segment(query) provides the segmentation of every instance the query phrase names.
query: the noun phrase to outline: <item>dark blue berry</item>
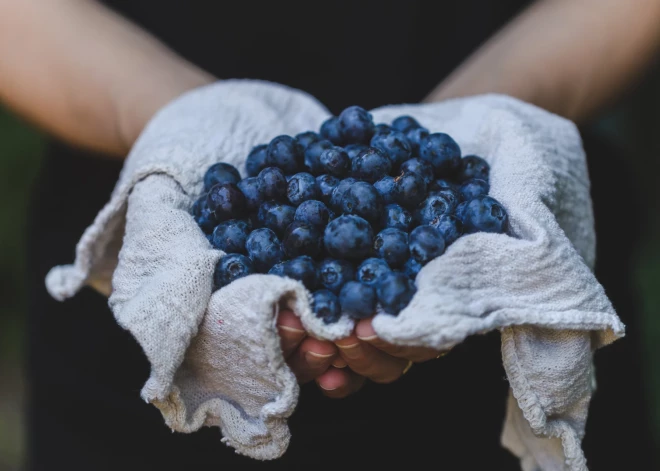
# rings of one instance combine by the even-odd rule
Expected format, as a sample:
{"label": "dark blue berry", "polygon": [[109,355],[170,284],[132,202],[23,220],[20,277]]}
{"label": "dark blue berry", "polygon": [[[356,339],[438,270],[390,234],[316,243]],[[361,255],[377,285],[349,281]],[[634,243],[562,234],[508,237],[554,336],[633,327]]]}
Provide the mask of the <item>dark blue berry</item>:
{"label": "dark blue berry", "polygon": [[227,285],[236,279],[244,277],[255,272],[254,271],[252,261],[246,256],[239,254],[229,254],[222,257],[217,264],[214,274],[214,279],[215,289],[219,289]]}
{"label": "dark blue berry", "polygon": [[448,214],[452,211],[452,206],[444,196],[430,196],[421,204],[416,214],[418,223],[422,225],[427,225],[440,216],[444,214]]}
{"label": "dark blue berry", "polygon": [[350,317],[354,319],[362,319],[370,317],[375,314],[377,298],[376,293],[374,288],[365,284],[355,281],[350,281],[343,286],[340,292],[339,299],[342,311]]}
{"label": "dark blue berry", "polygon": [[342,210],[344,214],[354,214],[372,223],[378,223],[382,214],[383,207],[380,195],[373,185],[365,182],[356,182],[348,188],[344,195],[342,202]]}
{"label": "dark blue berry", "polygon": [[351,165],[351,160],[347,153],[340,147],[334,147],[324,150],[320,157],[320,162],[328,173],[338,177],[343,177],[348,173]]}
{"label": "dark blue berry", "polygon": [[412,155],[419,155],[420,150],[420,146],[423,140],[427,138],[430,134],[428,130],[422,127],[410,129],[406,134],[406,137],[411,145]]}
{"label": "dark blue berry", "polygon": [[458,144],[449,135],[442,133],[433,133],[423,140],[420,147],[420,156],[423,160],[428,162],[433,166],[436,177],[440,178],[451,174],[460,166],[461,150]]}
{"label": "dark blue berry", "polygon": [[375,126],[373,122],[372,115],[364,109],[358,106],[352,106],[343,110],[338,117],[338,126],[343,142],[347,144],[367,144],[373,135]]}
{"label": "dark blue berry", "polygon": [[200,211],[199,215],[194,217],[195,220],[204,233],[210,234],[218,223],[214,213],[210,211],[208,207],[205,204]]}
{"label": "dark blue berry", "polygon": [[417,173],[413,172],[406,172],[395,178],[394,199],[400,205],[406,208],[413,209],[417,207],[420,203],[426,199],[427,195],[427,187],[423,177]]}
{"label": "dark blue berry", "polygon": [[338,117],[333,116],[324,121],[321,126],[320,130],[320,134],[322,138],[330,141],[336,145],[341,145],[343,142],[342,135],[339,126],[339,121]]}
{"label": "dark blue berry", "polygon": [[245,245],[250,229],[248,223],[244,221],[232,219],[218,224],[213,231],[212,238],[212,246],[227,253],[245,253]]}
{"label": "dark blue berry", "polygon": [[412,129],[416,128],[421,127],[419,123],[412,117],[407,115],[403,115],[398,117],[393,120],[392,124],[392,128],[396,129],[396,130],[401,132],[406,133]]}
{"label": "dark blue berry", "polygon": [[462,200],[462,196],[455,190],[450,188],[442,188],[435,191],[430,192],[430,196],[440,196],[446,199],[450,206],[450,209],[453,211],[456,207]]}
{"label": "dark blue berry", "polygon": [[263,196],[264,200],[281,200],[286,197],[287,189],[287,181],[284,172],[280,169],[276,167],[267,167],[261,171],[257,177],[261,193]]}
{"label": "dark blue berry", "polygon": [[245,197],[246,205],[246,209],[249,211],[257,211],[263,200],[263,196],[261,192],[261,186],[257,177],[249,177],[238,182],[237,185]]}
{"label": "dark blue berry", "polygon": [[284,174],[293,174],[302,168],[304,160],[304,151],[301,145],[293,137],[286,135],[281,135],[274,138],[268,145],[266,157],[266,163],[270,166],[275,166],[283,170]]}
{"label": "dark blue berry", "polygon": [[387,228],[377,234],[374,240],[374,252],[376,256],[381,258],[387,262],[390,267],[397,268],[404,264],[410,255],[408,243],[408,234],[399,229],[391,228]]}
{"label": "dark blue berry", "polygon": [[373,183],[389,174],[391,170],[391,162],[387,156],[380,150],[375,148],[369,147],[358,154],[352,161],[351,166],[352,176],[357,179]]}
{"label": "dark blue berry", "polygon": [[303,172],[295,174],[288,182],[287,187],[287,196],[292,205],[297,206],[303,202],[309,200],[316,199],[318,195],[315,176]]}
{"label": "dark blue berry", "polygon": [[192,216],[197,217],[201,216],[203,208],[204,209],[208,209],[206,205],[206,199],[207,193],[203,193],[193,204],[192,209]]}
{"label": "dark blue berry", "polygon": [[317,284],[316,264],[312,258],[308,256],[300,256],[284,262],[282,269],[285,276],[302,282],[308,290],[312,291],[316,288]]}
{"label": "dark blue berry", "polygon": [[323,202],[316,200],[309,200],[302,203],[296,210],[294,220],[304,222],[323,230],[327,224],[330,218],[330,213],[327,207]]}
{"label": "dark blue berry", "polygon": [[464,214],[465,208],[466,208],[469,201],[464,201],[457,206],[454,211],[454,214],[462,223]]}
{"label": "dark blue berry", "polygon": [[409,240],[409,246],[412,259],[413,258],[422,265],[424,265],[433,259],[441,255],[445,249],[445,242],[439,231],[434,227],[427,225],[421,225],[416,228],[410,233]]}
{"label": "dark blue berry", "polygon": [[369,146],[377,148],[384,152],[386,156],[390,159],[392,170],[396,172],[402,164],[411,157],[412,148],[407,138],[403,133],[396,131],[392,131],[388,133],[380,133],[373,135]]}
{"label": "dark blue berry", "polygon": [[397,315],[409,304],[417,290],[413,281],[403,273],[390,272],[378,280],[376,284],[376,289],[378,301],[383,310],[387,313],[393,315]]}
{"label": "dark blue berry", "polygon": [[241,179],[240,174],[237,169],[233,166],[224,162],[220,162],[212,165],[209,167],[204,176],[204,190],[207,191],[216,184],[231,183],[237,184]]}
{"label": "dark blue berry", "polygon": [[326,174],[316,177],[316,187],[321,199],[326,205],[330,204],[330,200],[332,195],[333,190],[339,185],[340,181],[338,178],[331,175]]}
{"label": "dark blue berry", "polygon": [[474,155],[468,155],[461,158],[459,169],[457,173],[457,177],[458,181],[463,182],[472,179],[479,179],[488,182],[490,169],[489,164],[481,157]]}
{"label": "dark blue berry", "polygon": [[336,294],[338,294],[342,286],[347,282],[355,279],[355,270],[352,264],[347,261],[328,258],[322,261],[318,268],[318,283]]}
{"label": "dark blue berry", "polygon": [[312,131],[306,131],[296,135],[295,138],[304,150],[312,143],[321,140],[321,136],[316,133]]}
{"label": "dark blue berry", "polygon": [[395,182],[393,177],[389,176],[385,176],[373,184],[374,188],[377,190],[381,197],[383,204],[389,204],[394,202],[394,190]]}
{"label": "dark blue berry", "polygon": [[347,153],[350,159],[352,160],[362,151],[368,148],[368,146],[367,145],[359,144],[351,144],[346,146],[345,145],[344,149]]}
{"label": "dark blue berry", "polygon": [[282,262],[275,264],[268,272],[268,274],[270,274],[283,277],[286,276],[284,269],[285,267],[285,263],[287,262]]}
{"label": "dark blue berry", "polygon": [[333,191],[330,198],[330,208],[338,212],[342,211],[342,203],[344,195],[352,185],[356,183],[357,180],[354,178],[347,178],[340,181]]}
{"label": "dark blue berry", "polygon": [[230,219],[237,219],[245,216],[246,202],[244,195],[234,183],[225,183],[213,186],[207,195],[207,205],[209,210],[213,212],[218,222],[224,221]]}
{"label": "dark blue berry", "polygon": [[468,201],[482,195],[487,195],[489,191],[490,187],[488,182],[483,180],[477,179],[472,179],[465,182],[460,186],[459,191],[464,200]]}
{"label": "dark blue berry", "polygon": [[249,256],[252,260],[256,269],[261,272],[265,272],[283,260],[284,256],[279,239],[273,231],[267,228],[261,228],[251,232],[247,238],[245,247]]}
{"label": "dark blue berry", "polygon": [[308,146],[304,154],[304,166],[306,171],[316,176],[325,173],[325,167],[321,164],[320,159],[321,154],[326,150],[334,147],[332,142],[324,139],[324,140],[315,141]]}
{"label": "dark blue berry", "polygon": [[405,275],[414,280],[421,269],[422,265],[418,263],[415,259],[411,258],[404,264],[402,271]]}
{"label": "dark blue berry", "polygon": [[411,172],[416,173],[423,177],[424,181],[426,182],[427,186],[431,185],[434,179],[434,172],[433,168],[429,163],[418,158],[412,158],[403,163],[400,170],[403,173]]}
{"label": "dark blue berry", "polygon": [[303,255],[307,255],[317,259],[322,254],[323,240],[323,229],[306,222],[298,221],[293,221],[286,230],[283,240],[282,246],[287,256],[291,258]]}
{"label": "dark blue berry", "polygon": [[444,214],[431,222],[430,225],[436,228],[442,234],[446,246],[450,245],[463,234],[463,225],[460,219],[454,215],[448,214]]}
{"label": "dark blue berry", "polygon": [[369,258],[363,261],[358,267],[356,274],[356,280],[367,285],[373,286],[379,277],[391,271],[391,269],[387,262],[381,258],[377,258]]}
{"label": "dark blue berry", "polygon": [[449,180],[445,179],[434,179],[429,185],[429,191],[438,191],[446,189],[450,189],[456,191],[457,189],[457,185]]}
{"label": "dark blue berry", "polygon": [[272,230],[279,236],[283,235],[287,228],[294,220],[296,208],[292,206],[279,203],[266,202],[260,207],[258,215],[260,225]]}
{"label": "dark blue berry", "polygon": [[411,213],[398,204],[387,204],[384,209],[384,215],[381,221],[383,227],[399,229],[406,232],[409,232],[413,225],[413,218]]}
{"label": "dark blue berry", "polygon": [[325,324],[330,324],[335,323],[340,319],[341,313],[341,307],[337,296],[333,293],[324,289],[313,292],[313,312],[318,318],[322,319]]}
{"label": "dark blue berry", "polygon": [[375,126],[375,133],[386,133],[392,131],[393,129],[392,127],[384,123],[380,123]]}
{"label": "dark blue berry", "polygon": [[258,175],[260,171],[267,167],[266,160],[266,155],[268,146],[266,144],[262,144],[255,147],[251,150],[247,157],[245,165],[247,174],[250,177],[254,177]]}
{"label": "dark blue berry", "polygon": [[343,215],[329,222],[325,229],[324,240],[326,251],[331,257],[342,259],[357,260],[365,258],[371,253],[373,236],[373,230],[367,221],[360,217],[353,215]]}
{"label": "dark blue berry", "polygon": [[485,232],[496,233],[506,233],[508,226],[508,216],[506,211],[502,205],[492,197],[486,196],[480,196],[468,202],[464,209],[462,221],[464,226],[465,233]]}

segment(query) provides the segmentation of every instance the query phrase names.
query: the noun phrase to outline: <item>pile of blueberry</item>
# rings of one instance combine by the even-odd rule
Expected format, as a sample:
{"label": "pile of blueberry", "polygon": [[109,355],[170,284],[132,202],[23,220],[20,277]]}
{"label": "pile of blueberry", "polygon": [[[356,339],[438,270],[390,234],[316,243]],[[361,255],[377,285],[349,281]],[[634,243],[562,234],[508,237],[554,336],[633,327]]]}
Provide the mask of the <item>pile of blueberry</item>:
{"label": "pile of blueberry", "polygon": [[391,124],[374,124],[371,114],[356,105],[323,122],[319,134],[309,131],[294,136],[282,135],[252,149],[246,160],[247,178],[242,180],[237,169],[226,163],[213,164],[204,176],[204,193],[195,203],[192,210],[195,219],[214,247],[228,253],[219,262],[214,275],[215,288],[219,289],[236,279],[254,273],[268,273],[300,280],[313,294],[314,313],[328,324],[337,321],[343,312],[356,320],[374,315],[378,303],[386,313],[397,315],[409,302],[416,290],[414,280],[421,267],[438,256],[461,235],[477,232],[503,233],[507,230],[508,216],[502,205],[489,195],[489,167],[485,160],[473,155],[462,157],[458,144],[446,133],[431,133],[410,116],[397,117]]}

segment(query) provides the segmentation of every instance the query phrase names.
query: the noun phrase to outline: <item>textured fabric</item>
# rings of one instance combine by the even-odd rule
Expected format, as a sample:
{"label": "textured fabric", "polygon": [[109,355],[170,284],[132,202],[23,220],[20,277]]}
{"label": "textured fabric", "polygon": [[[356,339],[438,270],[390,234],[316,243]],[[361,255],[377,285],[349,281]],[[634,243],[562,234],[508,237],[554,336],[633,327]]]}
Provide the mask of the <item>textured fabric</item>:
{"label": "textured fabric", "polygon": [[[49,290],[58,299],[71,295],[84,284],[99,279],[100,267],[114,266],[106,255],[120,233],[128,194],[135,185],[128,204],[126,234],[114,278],[111,305],[119,322],[134,333],[152,361],[152,375],[142,394],[161,409],[170,427],[190,432],[205,424],[221,426],[226,441],[238,451],[260,459],[274,458],[285,451],[289,437],[285,420],[295,408],[298,391],[292,375],[283,360],[273,322],[280,300],[293,307],[309,331],[321,338],[339,338],[352,328],[349,320],[329,329],[312,316],[306,292],[300,283],[263,275],[241,279],[210,296],[210,271],[219,253],[212,251],[184,209],[201,190],[201,177],[208,164],[221,160],[240,165],[251,147],[277,135],[317,128],[328,112],[309,96],[274,85],[238,81],[221,83],[190,92],[166,107],[152,121],[132,150],[112,199],[80,242],[75,266],[55,268],[46,279]],[[588,178],[579,136],[573,124],[532,106],[501,96],[482,96],[429,105],[387,107],[374,112],[377,121],[389,120],[400,114],[412,114],[427,128],[452,134],[466,153],[482,154],[491,164],[491,194],[503,203],[510,215],[511,235],[475,234],[463,237],[421,271],[417,278],[418,294],[397,318],[380,313],[373,321],[377,334],[396,344],[448,348],[477,333],[501,328],[504,363],[514,396],[502,442],[522,459],[523,468],[586,470],[580,446],[592,386],[589,382],[592,350],[623,335],[623,327],[591,271],[594,261],[594,238]],[[198,253],[198,261],[189,273],[183,252]],[[530,428],[511,426],[521,413]],[[152,244],[149,231],[157,231],[160,243]],[[183,296],[172,299],[167,292]]]}

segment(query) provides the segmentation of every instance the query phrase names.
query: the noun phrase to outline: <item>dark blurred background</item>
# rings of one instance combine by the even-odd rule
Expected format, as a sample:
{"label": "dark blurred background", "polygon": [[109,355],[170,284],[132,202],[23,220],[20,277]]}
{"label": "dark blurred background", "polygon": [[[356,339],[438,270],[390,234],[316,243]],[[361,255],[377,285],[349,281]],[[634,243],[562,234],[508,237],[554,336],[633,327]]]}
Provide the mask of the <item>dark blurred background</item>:
{"label": "dark blurred background", "polygon": [[[660,443],[660,369],[654,368],[660,358],[660,223],[660,187],[657,183],[657,176],[660,171],[660,141],[656,136],[660,118],[660,69],[656,67],[624,97],[594,120],[583,132],[595,144],[587,146],[591,172],[603,172],[607,178],[599,178],[598,191],[604,204],[611,204],[611,217],[596,220],[599,239],[609,239],[604,249],[598,252],[599,257],[615,260],[624,270],[626,265],[632,266],[633,279],[617,279],[616,273],[601,281],[606,287],[629,282],[634,287],[632,297],[612,300],[623,318],[633,319],[631,335],[597,354],[597,372],[617,363],[617,351],[625,347],[624,342],[635,342],[631,348],[639,350],[639,364],[618,365],[616,370],[641,370],[643,389],[636,405],[643,407],[650,424],[649,429],[616,430],[617,415],[625,414],[629,404],[622,403],[611,414],[601,408],[590,417],[590,423],[612,428],[614,433],[635,434],[644,440],[651,436],[657,448]],[[0,471],[19,469],[24,445],[22,407],[24,396],[24,385],[22,373],[26,301],[24,260],[26,252],[25,214],[33,181],[40,165],[44,142],[43,136],[8,112],[0,108],[0,217],[0,405]],[[634,246],[618,246],[612,236],[623,231],[635,231]],[[627,376],[610,376],[598,386],[604,391],[610,388],[626,388],[617,381],[628,381]],[[633,194],[634,207],[621,207],[617,202],[622,191]],[[618,157],[604,169],[599,163],[600,152],[614,153]],[[631,174],[632,188],[620,185],[617,175]],[[600,392],[594,398],[594,405],[598,402]],[[584,446],[589,444],[588,430]],[[635,310],[634,315],[621,310]]]}

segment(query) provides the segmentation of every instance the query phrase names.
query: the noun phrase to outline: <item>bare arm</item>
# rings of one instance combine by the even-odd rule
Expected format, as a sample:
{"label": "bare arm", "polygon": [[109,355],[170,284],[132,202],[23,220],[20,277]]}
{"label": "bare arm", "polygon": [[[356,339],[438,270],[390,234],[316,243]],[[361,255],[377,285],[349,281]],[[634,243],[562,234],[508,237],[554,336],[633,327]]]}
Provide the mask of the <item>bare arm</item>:
{"label": "bare arm", "polygon": [[509,94],[579,122],[588,118],[601,107],[617,97],[644,69],[652,60],[660,44],[660,0],[540,0],[532,5],[480,48],[428,96],[427,101],[435,101],[453,97],[492,92]]}
{"label": "bare arm", "polygon": [[0,100],[31,121],[48,131],[76,145],[122,157],[126,154],[148,120],[165,103],[187,90],[211,81],[213,77],[176,55],[155,39],[125,19],[92,0],[0,0]]}

